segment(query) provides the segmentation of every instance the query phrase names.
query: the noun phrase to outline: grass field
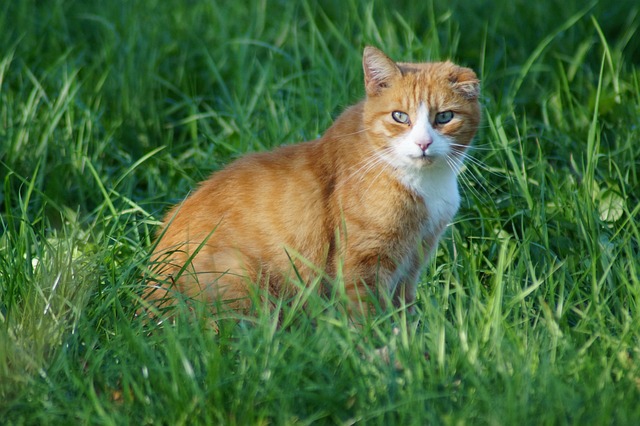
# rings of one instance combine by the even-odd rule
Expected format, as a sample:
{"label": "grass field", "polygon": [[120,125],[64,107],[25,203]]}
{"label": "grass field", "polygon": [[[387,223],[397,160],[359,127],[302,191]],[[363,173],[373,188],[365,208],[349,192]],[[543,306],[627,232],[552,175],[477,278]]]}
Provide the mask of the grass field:
{"label": "grass field", "polygon": [[[0,423],[5,424],[489,424],[640,424],[640,5],[634,0],[613,2],[496,0],[492,1],[245,1],[237,2],[154,0],[107,2],[92,0],[4,1],[0,8]],[[308,311],[300,310],[301,299],[243,321],[220,317],[216,334],[205,309],[178,313],[175,323],[151,324],[135,316],[142,274],[161,214],[210,173],[244,153],[317,137],[345,107],[363,97],[361,53],[366,43],[378,46],[399,61],[452,59],[476,70],[483,83],[483,125],[461,181],[463,206],[422,279],[416,315],[384,313],[355,330],[332,300],[307,299]],[[373,355],[384,344],[404,369],[397,369]]]}

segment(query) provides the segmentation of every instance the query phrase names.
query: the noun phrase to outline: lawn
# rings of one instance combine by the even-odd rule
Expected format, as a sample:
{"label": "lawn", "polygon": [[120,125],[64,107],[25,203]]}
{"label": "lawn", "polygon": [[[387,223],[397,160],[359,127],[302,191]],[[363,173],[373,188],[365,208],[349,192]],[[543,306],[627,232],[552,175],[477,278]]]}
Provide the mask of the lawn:
{"label": "lawn", "polygon": [[[5,424],[493,424],[640,424],[640,4],[635,0],[612,2],[495,0],[491,1],[301,1],[251,0],[239,2],[181,1],[24,0],[4,2],[0,7],[0,421]],[[155,323],[136,315],[145,267],[161,215],[212,172],[245,153],[318,137],[341,111],[364,96],[361,53],[368,43],[405,62],[450,59],[476,70],[482,81],[483,123],[459,182],[464,203],[421,279],[415,314],[394,311],[378,314],[360,328],[350,326],[337,301],[305,295],[241,319],[229,314],[214,319],[204,306],[179,307],[173,321]],[[376,349],[388,345],[392,363],[376,357]]]}

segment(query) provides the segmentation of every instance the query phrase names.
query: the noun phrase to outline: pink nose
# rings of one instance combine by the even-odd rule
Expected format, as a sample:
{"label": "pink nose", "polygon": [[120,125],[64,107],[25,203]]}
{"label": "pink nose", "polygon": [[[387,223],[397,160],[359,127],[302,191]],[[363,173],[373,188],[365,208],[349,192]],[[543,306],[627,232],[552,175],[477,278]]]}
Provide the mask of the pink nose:
{"label": "pink nose", "polygon": [[416,143],[423,152],[425,152],[429,147],[432,143],[432,141],[430,140],[423,140],[421,141],[417,141]]}

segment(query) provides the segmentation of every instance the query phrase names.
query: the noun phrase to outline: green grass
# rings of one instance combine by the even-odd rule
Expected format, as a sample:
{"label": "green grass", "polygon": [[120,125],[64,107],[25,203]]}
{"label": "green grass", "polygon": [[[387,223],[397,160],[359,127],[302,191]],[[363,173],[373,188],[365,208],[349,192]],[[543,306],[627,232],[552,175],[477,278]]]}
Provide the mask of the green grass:
{"label": "green grass", "polygon": [[[640,203],[640,7],[637,2],[529,1],[326,1],[179,2],[146,0],[123,2],[27,0],[5,2],[0,8],[0,418],[3,424],[534,424],[638,424],[640,420]],[[164,211],[210,173],[242,154],[319,136],[340,111],[363,96],[360,52],[365,44],[376,45],[398,60],[452,59],[477,70],[483,82],[484,122],[462,180],[463,206],[422,281],[416,315],[389,312],[354,330],[332,300],[308,299],[309,310],[301,311],[298,301],[241,321],[223,317],[215,334],[206,309],[178,312],[175,323],[150,324],[135,316],[141,280],[156,226]],[[399,371],[374,356],[384,344],[405,368]]]}

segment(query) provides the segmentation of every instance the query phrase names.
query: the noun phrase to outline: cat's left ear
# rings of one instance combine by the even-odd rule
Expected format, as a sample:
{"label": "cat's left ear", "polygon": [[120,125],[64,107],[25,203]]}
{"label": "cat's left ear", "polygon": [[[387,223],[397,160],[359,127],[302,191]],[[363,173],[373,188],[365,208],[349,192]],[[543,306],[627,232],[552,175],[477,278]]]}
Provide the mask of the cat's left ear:
{"label": "cat's left ear", "polygon": [[450,73],[449,80],[453,84],[453,89],[466,99],[471,100],[477,100],[480,94],[480,82],[474,71],[468,68],[461,67],[457,67]]}
{"label": "cat's left ear", "polygon": [[374,96],[380,93],[382,89],[389,87],[392,80],[401,75],[401,71],[395,63],[381,51],[374,47],[368,46],[364,48],[363,59],[363,64],[365,80],[365,88],[368,96]]}

